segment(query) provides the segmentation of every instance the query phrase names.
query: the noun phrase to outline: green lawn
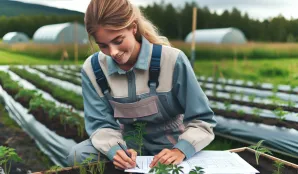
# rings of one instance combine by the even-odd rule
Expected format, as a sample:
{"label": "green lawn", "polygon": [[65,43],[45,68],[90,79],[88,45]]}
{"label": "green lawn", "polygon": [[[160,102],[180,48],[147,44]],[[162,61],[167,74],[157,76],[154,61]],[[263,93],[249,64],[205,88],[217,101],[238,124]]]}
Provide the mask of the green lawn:
{"label": "green lawn", "polygon": [[213,76],[213,75],[224,78],[240,79],[253,81],[256,82],[266,82],[276,84],[284,84],[289,85],[298,86],[298,58],[286,58],[282,59],[274,59],[276,60],[271,59],[251,60],[226,60],[216,61],[200,60],[196,60],[195,67],[195,71],[198,76],[202,75],[207,76]]}
{"label": "green lawn", "polygon": [[[29,56],[15,53],[8,52],[6,51],[0,50],[0,65],[43,65],[62,64],[74,64],[74,62],[72,61],[66,61],[62,62],[55,60],[49,60],[36,57]],[[79,64],[83,64],[83,61],[79,61]]]}

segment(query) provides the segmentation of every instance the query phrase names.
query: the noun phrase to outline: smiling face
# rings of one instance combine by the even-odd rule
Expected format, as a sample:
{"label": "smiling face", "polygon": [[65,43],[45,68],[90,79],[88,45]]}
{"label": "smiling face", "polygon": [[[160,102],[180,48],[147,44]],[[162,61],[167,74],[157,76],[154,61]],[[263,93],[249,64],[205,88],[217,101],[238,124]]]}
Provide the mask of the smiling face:
{"label": "smiling face", "polygon": [[111,57],[120,65],[133,64],[138,54],[138,49],[137,51],[138,45],[138,43],[135,38],[134,33],[136,32],[136,28],[134,26],[129,29],[127,28],[119,30],[115,30],[107,29],[103,27],[99,26],[97,30],[94,35],[95,42],[97,43],[101,51],[105,54]]}

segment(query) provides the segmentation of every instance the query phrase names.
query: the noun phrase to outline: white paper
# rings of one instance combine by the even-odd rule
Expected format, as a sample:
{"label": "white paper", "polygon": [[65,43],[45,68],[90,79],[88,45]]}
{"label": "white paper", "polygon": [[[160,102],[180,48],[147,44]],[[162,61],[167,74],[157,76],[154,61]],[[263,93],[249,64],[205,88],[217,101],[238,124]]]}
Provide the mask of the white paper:
{"label": "white paper", "polygon": [[[202,167],[205,174],[247,174],[260,173],[255,169],[238,155],[238,154],[227,151],[201,151],[196,153],[193,157],[183,162],[179,166],[183,167],[182,171],[186,174],[188,173],[197,166]],[[149,165],[153,159],[153,156],[138,156],[136,160],[137,163],[140,168],[137,168],[125,170],[125,172],[148,173],[149,173],[150,169]]]}

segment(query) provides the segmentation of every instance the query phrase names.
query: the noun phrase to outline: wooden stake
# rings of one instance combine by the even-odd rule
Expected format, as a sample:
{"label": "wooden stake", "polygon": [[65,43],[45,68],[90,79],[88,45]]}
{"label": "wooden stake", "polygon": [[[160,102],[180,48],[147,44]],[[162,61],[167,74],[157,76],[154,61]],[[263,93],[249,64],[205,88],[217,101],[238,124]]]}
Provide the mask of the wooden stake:
{"label": "wooden stake", "polygon": [[195,6],[193,9],[193,14],[192,29],[192,38],[191,53],[191,64],[194,69],[195,55],[195,32],[197,25],[196,27],[197,23],[196,25],[197,17],[197,9]]}
{"label": "wooden stake", "polygon": [[74,53],[75,63],[77,66],[78,62],[78,44],[77,39],[78,41],[77,32],[77,25],[78,25],[76,21],[74,23]]}

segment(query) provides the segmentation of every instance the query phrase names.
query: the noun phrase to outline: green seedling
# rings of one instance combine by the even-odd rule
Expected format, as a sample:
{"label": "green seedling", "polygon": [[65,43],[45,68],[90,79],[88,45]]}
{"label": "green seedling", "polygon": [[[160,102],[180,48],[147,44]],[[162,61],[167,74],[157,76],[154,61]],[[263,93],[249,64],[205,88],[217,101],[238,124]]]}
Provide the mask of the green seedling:
{"label": "green seedling", "polygon": [[285,115],[289,112],[284,111],[281,107],[279,107],[273,111],[277,118],[282,121],[285,120]]}
{"label": "green seedling", "polygon": [[274,165],[276,168],[276,170],[272,173],[275,174],[282,174],[282,170],[284,167],[284,163],[281,161],[274,161],[273,167]]}
{"label": "green seedling", "polygon": [[126,132],[127,135],[124,136],[124,140],[127,141],[131,140],[135,142],[137,144],[138,148],[137,150],[136,150],[141,157],[142,153],[142,148],[144,144],[143,143],[143,136],[146,134],[145,129],[146,123],[140,122],[136,123],[134,125],[135,130]]}
{"label": "green seedling", "polygon": [[239,116],[244,116],[245,112],[242,110],[238,110],[237,113]]}
{"label": "green seedling", "polygon": [[231,103],[229,101],[225,101],[224,104],[226,111],[230,111],[231,109]]}
{"label": "green seedling", "polygon": [[192,169],[189,174],[203,174],[206,172],[204,172],[202,167],[197,167],[196,165],[195,169]]}
{"label": "green seedling", "polygon": [[3,146],[0,146],[0,166],[3,166],[4,168],[4,172],[5,174],[9,174],[11,169],[11,163],[14,162],[18,162],[22,161],[22,160],[15,151],[15,149]]}
{"label": "green seedling", "polygon": [[258,118],[259,116],[260,118],[261,111],[262,113],[261,109],[257,108],[254,108],[253,111],[253,115]]}
{"label": "green seedling", "polygon": [[266,140],[261,140],[255,145],[250,146],[248,147],[255,150],[255,156],[257,165],[259,165],[259,158],[261,154],[266,154],[264,153],[272,154],[270,150],[264,147],[262,147],[262,143]]}
{"label": "green seedling", "polygon": [[57,165],[53,166],[52,166],[49,171],[45,172],[48,174],[49,173],[56,172],[54,173],[58,174],[58,171],[63,168],[60,166],[55,166]]}
{"label": "green seedling", "polygon": [[256,97],[256,95],[249,95],[248,100],[249,98],[249,101],[253,103]]}

